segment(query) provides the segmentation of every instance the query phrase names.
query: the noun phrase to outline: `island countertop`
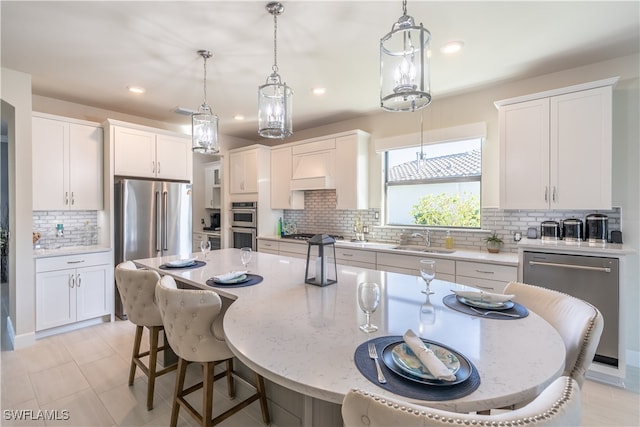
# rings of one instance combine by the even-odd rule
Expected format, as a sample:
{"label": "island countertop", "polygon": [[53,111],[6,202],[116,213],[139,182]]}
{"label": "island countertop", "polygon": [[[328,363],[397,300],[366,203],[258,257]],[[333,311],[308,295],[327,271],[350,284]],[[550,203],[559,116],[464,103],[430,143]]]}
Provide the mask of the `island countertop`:
{"label": "island countertop", "polygon": [[[419,277],[338,265],[338,283],[323,287],[304,284],[305,260],[256,252],[248,267],[251,272],[263,276],[264,280],[256,285],[244,287],[209,287],[205,281],[215,275],[242,269],[238,249],[225,249],[210,252],[204,268],[160,270],[159,266],[178,257],[166,257],[135,260],[136,264],[173,276],[176,280],[203,289],[212,289],[222,296],[235,300],[225,314],[224,328],[227,341],[234,354],[249,367],[269,380],[307,396],[339,404],[348,390],[354,387],[403,400],[414,400],[388,392],[367,380],[357,369],[354,362],[355,349],[362,343],[376,337],[402,334],[409,328],[421,336],[447,345],[464,355],[476,366],[481,378],[480,387],[469,395],[459,399],[439,401],[416,401],[419,403],[459,412],[468,412],[505,406],[532,398],[562,373],[565,356],[564,344],[558,333],[544,320],[532,312],[525,318],[514,320],[494,320],[467,315],[454,311],[443,304],[442,298],[454,289],[461,289],[465,286],[435,279],[431,284],[436,294],[429,297],[437,313],[433,324],[422,322],[419,315],[426,298],[420,291],[425,285]],[[372,316],[372,322],[380,327],[376,333],[366,334],[358,329],[365,319],[357,304],[357,284],[363,281],[373,281],[380,284],[382,292],[380,307]]]}

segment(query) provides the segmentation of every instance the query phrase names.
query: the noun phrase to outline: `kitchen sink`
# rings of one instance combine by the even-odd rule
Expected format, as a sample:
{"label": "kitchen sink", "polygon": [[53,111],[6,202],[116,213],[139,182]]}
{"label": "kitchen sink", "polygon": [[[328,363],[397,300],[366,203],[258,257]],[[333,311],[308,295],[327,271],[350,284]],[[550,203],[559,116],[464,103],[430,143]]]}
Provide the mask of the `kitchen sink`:
{"label": "kitchen sink", "polygon": [[447,254],[454,253],[456,249],[449,249],[438,247],[426,247],[422,245],[401,245],[399,246],[392,247],[392,249],[401,250],[413,251],[427,253]]}

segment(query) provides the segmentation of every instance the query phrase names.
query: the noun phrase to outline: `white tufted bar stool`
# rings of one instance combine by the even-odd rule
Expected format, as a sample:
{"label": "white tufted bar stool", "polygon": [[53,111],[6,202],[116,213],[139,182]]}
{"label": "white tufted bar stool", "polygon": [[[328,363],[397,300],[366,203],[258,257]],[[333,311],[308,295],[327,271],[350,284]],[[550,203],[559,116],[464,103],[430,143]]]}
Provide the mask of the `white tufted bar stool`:
{"label": "white tufted bar stool", "polygon": [[571,376],[582,388],[586,373],[594,357],[604,326],[603,316],[597,308],[587,302],[569,295],[556,291],[536,286],[511,281],[504,289],[504,293],[515,295],[514,300],[524,305],[543,318],[557,330],[565,343],[566,351],[565,369],[563,375]]}
{"label": "white tufted bar stool", "polygon": [[534,400],[522,408],[493,415],[486,415],[455,413],[391,399],[355,389],[348,392],[343,401],[342,414],[345,427],[358,427],[362,426],[377,427],[423,427],[428,426],[437,427],[472,426],[482,427],[551,426],[580,426],[582,417],[580,387],[571,377],[564,376],[555,380]]}
{"label": "white tufted bar stool", "polygon": [[[213,387],[216,380],[226,377],[229,397],[235,397],[235,390],[233,374],[233,355],[225,341],[222,326],[223,316],[226,309],[220,297],[216,292],[208,290],[197,290],[177,289],[175,281],[171,276],[165,276],[156,284],[156,298],[169,344],[178,356],[178,367],[170,427],[176,427],[180,408],[181,406],[204,427],[212,426],[226,419],[255,401],[259,399],[264,423],[269,426],[270,420],[265,391],[264,378],[256,373],[256,392],[241,402],[219,415],[213,418]],[[184,385],[187,366],[191,363],[201,363],[203,371],[203,381],[186,389]],[[203,389],[202,413],[198,412],[184,397],[199,389]],[[222,362],[226,363],[226,370],[214,375],[215,365]]]}
{"label": "white tufted bar stool", "polygon": [[[167,349],[166,345],[159,346],[159,333],[164,329],[158,308],[155,302],[155,286],[160,277],[156,272],[147,270],[137,269],[134,263],[128,260],[116,266],[115,273],[116,284],[129,320],[136,325],[136,331],[132,355],[128,385],[133,385],[137,366],[148,377],[147,394],[147,410],[153,409],[155,378],[177,369],[177,364],[175,363],[160,370],[157,369],[157,352]],[[149,350],[141,353],[140,349],[143,331],[145,327],[149,329]],[[141,359],[149,355],[148,365]]]}

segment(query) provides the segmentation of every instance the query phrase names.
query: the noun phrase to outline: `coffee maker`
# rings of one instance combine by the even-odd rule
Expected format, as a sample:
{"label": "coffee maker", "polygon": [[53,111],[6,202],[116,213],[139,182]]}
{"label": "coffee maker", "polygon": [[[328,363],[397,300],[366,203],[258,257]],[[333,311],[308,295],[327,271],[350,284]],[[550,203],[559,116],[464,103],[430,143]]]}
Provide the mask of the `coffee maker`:
{"label": "coffee maker", "polygon": [[217,213],[211,213],[210,216],[210,226],[208,227],[204,227],[203,230],[206,231],[216,231],[220,230],[221,224],[221,218],[220,213],[216,212]]}

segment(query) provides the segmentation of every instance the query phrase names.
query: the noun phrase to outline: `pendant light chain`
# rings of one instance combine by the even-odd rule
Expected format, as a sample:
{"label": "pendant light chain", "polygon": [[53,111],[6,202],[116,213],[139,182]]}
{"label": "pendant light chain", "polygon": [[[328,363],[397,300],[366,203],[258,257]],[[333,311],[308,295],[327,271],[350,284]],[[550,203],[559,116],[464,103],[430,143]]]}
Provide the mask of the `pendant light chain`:
{"label": "pendant light chain", "polygon": [[207,68],[206,64],[208,56],[206,53],[202,55],[204,59],[204,80],[203,78],[204,97],[203,104],[206,105],[207,103],[207,87],[206,83],[207,77]]}
{"label": "pendant light chain", "polygon": [[403,15],[406,16],[407,14],[407,0],[403,0]]}
{"label": "pendant light chain", "polygon": [[274,74],[278,74],[277,57],[277,14],[275,13],[273,14],[274,24],[274,64],[272,68]]}

